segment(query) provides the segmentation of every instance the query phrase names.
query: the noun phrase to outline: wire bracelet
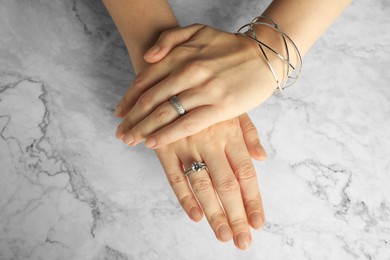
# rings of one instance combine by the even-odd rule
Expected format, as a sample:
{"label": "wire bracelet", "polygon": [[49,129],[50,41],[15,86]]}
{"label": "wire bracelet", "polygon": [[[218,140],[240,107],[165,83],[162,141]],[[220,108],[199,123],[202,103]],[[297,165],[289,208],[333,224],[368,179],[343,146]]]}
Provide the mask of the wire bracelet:
{"label": "wire bracelet", "polygon": [[[284,33],[273,19],[267,16],[262,15],[253,19],[251,23],[246,24],[237,30],[236,35],[242,35],[251,39],[255,41],[258,45],[268,64],[268,66],[272,73],[277,85],[277,89],[278,89],[280,93],[286,88],[290,86],[296,82],[299,78],[302,70],[302,58],[300,53],[296,45],[289,36]],[[255,25],[261,25],[269,27],[277,31],[281,35],[285,49],[286,57],[284,57],[279,53],[266,44],[259,40],[253,27]],[[265,52],[264,48],[268,49],[272,53],[286,64],[286,72],[281,82],[276,75],[275,71],[270,60]],[[298,61],[296,66],[292,65],[290,59],[290,52],[289,47],[287,42],[291,43],[297,56]],[[241,32],[245,27],[252,34],[250,35]]]}

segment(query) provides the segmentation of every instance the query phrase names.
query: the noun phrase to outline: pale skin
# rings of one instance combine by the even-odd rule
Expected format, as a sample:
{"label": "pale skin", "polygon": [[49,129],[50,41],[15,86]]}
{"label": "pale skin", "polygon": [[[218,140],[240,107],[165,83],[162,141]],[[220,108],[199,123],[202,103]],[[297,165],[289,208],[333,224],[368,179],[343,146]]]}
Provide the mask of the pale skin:
{"label": "pale skin", "polygon": [[[233,238],[236,246],[244,250],[248,248],[252,240],[249,227],[260,228],[264,222],[264,213],[255,170],[250,157],[260,160],[266,159],[266,154],[260,143],[256,129],[247,115],[243,114],[238,117],[213,125],[194,135],[182,139],[154,150],[160,160],[168,179],[181,205],[192,220],[199,221],[204,213],[217,238],[224,243]],[[105,0],[104,3],[117,26],[126,44],[135,70],[137,74],[147,69],[151,66],[145,62],[143,56],[146,51],[155,41],[162,31],[171,28],[177,28],[178,24],[166,1],[122,0]],[[184,176],[183,167],[188,168],[193,161],[204,161],[208,167],[208,171],[204,170],[195,174],[191,174],[188,178]],[[176,40],[176,44],[183,43]],[[126,115],[125,111],[122,116]]]}
{"label": "pale skin", "polygon": [[[267,65],[255,42],[243,36],[221,31],[205,25],[197,24],[179,29],[166,1],[112,1],[106,0],[105,3],[126,43],[135,68],[139,72],[131,86],[116,108],[116,115],[124,118],[115,135],[129,145],[135,145],[145,140],[145,146],[155,149],[176,195],[189,216],[196,220],[190,209],[200,210],[200,205],[218,239],[225,242],[232,238],[239,249],[247,249],[251,242],[249,224],[256,228],[261,226],[264,221],[264,214],[253,166],[250,162],[248,151],[253,157],[254,145],[247,141],[246,128],[240,127],[250,121],[248,117],[240,115],[265,101],[275,91],[276,85]],[[351,0],[274,0],[264,13],[276,21],[286,34],[293,38],[303,57],[315,41],[349,4]],[[256,26],[256,32],[266,44],[283,53],[281,40],[274,32],[261,26]],[[189,182],[182,176],[183,166],[187,168],[195,160],[204,161],[209,164],[209,172],[203,171],[195,175],[190,175]],[[177,95],[188,112],[180,118],[167,101],[173,95]],[[163,31],[156,44],[146,52],[144,59],[150,64],[145,66],[142,56],[154,37]],[[284,73],[283,63],[272,60],[279,76]],[[221,199],[222,209],[219,204],[216,195]],[[120,17],[130,16],[130,19],[120,19]],[[164,13],[169,12],[171,18]],[[291,58],[296,63],[296,57]]]}
{"label": "pale skin", "polygon": [[[143,141],[147,147],[155,149],[185,137],[195,134],[212,125],[238,116],[263,103],[273,92],[277,86],[264,58],[255,42],[241,35],[237,35],[200,24],[197,24],[183,28],[172,29],[161,35],[157,42],[145,55],[145,60],[152,65],[137,75],[132,85],[118,105],[115,113],[119,116],[125,116],[117,131],[117,137],[129,145],[135,145]],[[326,29],[342,12],[350,4],[351,0],[274,0],[264,13],[275,20],[282,29],[295,43],[303,56]],[[276,32],[263,26],[256,26],[255,30],[264,42],[283,54],[282,41]],[[188,112],[184,115],[179,117],[168,101],[172,95],[177,95],[181,103]],[[284,72],[283,62],[270,55],[276,71],[280,79]],[[292,57],[294,63],[298,57]]]}

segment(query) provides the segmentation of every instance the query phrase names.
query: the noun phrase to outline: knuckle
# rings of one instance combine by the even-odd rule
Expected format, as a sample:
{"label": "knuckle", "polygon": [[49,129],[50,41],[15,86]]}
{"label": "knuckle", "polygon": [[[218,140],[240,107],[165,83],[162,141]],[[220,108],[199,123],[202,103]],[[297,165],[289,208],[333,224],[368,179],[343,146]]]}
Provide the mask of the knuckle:
{"label": "knuckle", "polygon": [[250,199],[244,200],[244,206],[247,210],[249,212],[254,211],[258,212],[259,210],[262,211],[262,205],[260,197],[256,199]]}
{"label": "knuckle", "polygon": [[139,97],[138,103],[139,101],[139,105],[142,110],[146,110],[149,109],[150,106],[152,102],[152,98],[150,94],[145,93],[143,94]]}
{"label": "knuckle", "polygon": [[239,192],[240,188],[238,183],[236,179],[233,177],[229,178],[224,179],[218,183],[216,188],[218,193],[226,193],[233,194]]}
{"label": "knuckle", "polygon": [[196,131],[195,125],[193,121],[191,119],[187,118],[182,121],[182,128],[187,132],[188,132],[192,133]]}
{"label": "knuckle", "polygon": [[188,63],[184,69],[184,70],[186,73],[190,73],[192,75],[202,76],[203,75],[208,75],[208,67],[207,62],[206,62],[202,60],[195,60]]}
{"label": "knuckle", "polygon": [[238,218],[230,220],[229,222],[232,228],[232,229],[237,230],[245,230],[249,229],[249,225],[246,216],[244,217]]}
{"label": "knuckle", "polygon": [[168,29],[164,31],[160,34],[159,40],[170,40],[173,34],[171,29]]}
{"label": "knuckle", "polygon": [[250,160],[246,159],[239,163],[238,164],[236,170],[235,168],[235,173],[237,177],[238,181],[243,180],[252,179],[256,178],[256,173],[252,164]]}
{"label": "knuckle", "polygon": [[161,33],[159,38],[160,42],[163,41],[167,41],[165,40],[171,41],[175,41],[177,37],[177,33],[179,33],[182,28],[178,27],[173,27],[175,28],[170,28],[165,30]]}
{"label": "knuckle", "polygon": [[134,87],[140,89],[141,87],[141,83],[140,85],[141,81],[142,83],[143,77],[142,73],[138,73],[135,77],[133,81],[134,83],[133,82]]}
{"label": "knuckle", "polygon": [[[212,96],[215,99],[222,99],[220,98],[224,96],[224,91],[223,87],[224,85],[218,77],[214,77],[210,79],[204,84],[204,88],[206,92],[207,90],[208,96]],[[226,86],[226,83],[225,84]]]}
{"label": "knuckle", "polygon": [[193,195],[188,194],[183,197],[179,199],[179,202],[185,210],[186,208],[190,209],[192,204],[195,204],[193,203],[195,199]]}
{"label": "knuckle", "polygon": [[208,221],[212,227],[218,227],[221,223],[225,223],[226,221],[226,217],[224,213],[220,212],[221,213],[215,213],[209,216]]}
{"label": "knuckle", "polygon": [[164,123],[168,121],[169,117],[169,113],[170,114],[167,109],[168,108],[162,107],[164,108],[158,108],[155,114],[155,120],[160,123]]}
{"label": "knuckle", "polygon": [[253,134],[257,135],[257,129],[253,123],[252,122],[248,122],[248,123],[244,125],[244,132],[247,134]]}
{"label": "knuckle", "polygon": [[169,183],[172,188],[176,187],[184,183],[185,182],[185,178],[182,172],[171,172],[173,173],[169,173],[167,177]]}
{"label": "knuckle", "polygon": [[174,50],[175,55],[179,56],[180,59],[188,57],[193,54],[195,49],[193,47],[185,45],[181,45],[177,47]]}
{"label": "knuckle", "polygon": [[208,192],[211,188],[212,187],[211,180],[208,178],[199,178],[201,179],[197,179],[193,181],[192,187],[196,194],[197,193],[204,193]]}

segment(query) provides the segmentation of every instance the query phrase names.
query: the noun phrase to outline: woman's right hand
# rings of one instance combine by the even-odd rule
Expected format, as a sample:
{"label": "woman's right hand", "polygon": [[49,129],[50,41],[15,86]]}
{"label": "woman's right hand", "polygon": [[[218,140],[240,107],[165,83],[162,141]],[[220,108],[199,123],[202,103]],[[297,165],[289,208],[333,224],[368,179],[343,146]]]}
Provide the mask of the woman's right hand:
{"label": "woman's right hand", "polygon": [[[256,129],[246,113],[240,117],[219,123],[208,128],[195,135],[180,140],[161,148],[154,149],[165,171],[167,178],[181,205],[190,218],[195,221],[200,221],[204,212],[208,221],[216,236],[221,242],[227,242],[233,238],[236,246],[243,250],[247,249],[251,243],[252,239],[250,232],[249,225],[258,230],[264,224],[264,212],[255,170],[252,163],[250,155],[261,160],[265,159],[266,155],[260,144]],[[205,163],[209,169],[193,172],[186,178],[184,170],[189,168],[194,161],[200,161]]]}
{"label": "woman's right hand", "polygon": [[[120,102],[115,112],[120,116],[126,115],[117,130],[117,137],[129,145],[136,145],[145,140],[145,145],[150,148],[155,149],[196,133],[212,125],[238,116],[259,104],[272,94],[276,86],[275,81],[264,58],[260,53],[257,43],[247,37],[226,32],[204,25],[195,24],[187,27],[171,29],[162,33],[156,44],[160,46],[161,52],[156,58],[149,57],[148,62],[152,63],[135,77],[133,84]],[[172,96],[177,96],[186,112],[179,116],[170,103]],[[151,53],[147,52],[146,57]]]}

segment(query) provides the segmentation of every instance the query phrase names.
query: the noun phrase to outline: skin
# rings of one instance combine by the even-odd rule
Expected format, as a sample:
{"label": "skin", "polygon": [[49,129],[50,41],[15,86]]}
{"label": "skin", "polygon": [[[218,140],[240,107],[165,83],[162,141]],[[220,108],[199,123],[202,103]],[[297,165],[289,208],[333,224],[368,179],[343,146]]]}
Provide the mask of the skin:
{"label": "skin", "polygon": [[[145,140],[145,146],[155,149],[196,133],[212,125],[238,116],[263,103],[274,91],[277,86],[267,63],[256,42],[244,36],[222,31],[203,24],[195,24],[188,27],[173,29],[163,33],[153,47],[145,55],[145,59],[152,65],[137,75],[132,85],[116,109],[116,115],[125,116],[117,131],[117,137],[129,145],[135,145]],[[320,36],[351,2],[350,0],[274,0],[263,14],[272,17],[283,31],[292,38],[303,56]],[[260,39],[280,53],[285,54],[282,40],[278,33],[268,27],[257,25],[255,30]],[[283,77],[285,70],[284,63],[269,51],[266,51],[279,79]],[[180,117],[170,107],[168,99],[175,94],[188,113]],[[290,45],[292,64],[297,64],[297,58]],[[156,118],[160,119],[156,124]]]}
{"label": "skin", "polygon": [[[260,228],[264,222],[264,213],[255,170],[250,157],[261,160],[266,159],[266,154],[260,143],[256,129],[247,115],[243,114],[238,117],[216,124],[205,129],[196,134],[179,140],[155,150],[158,157],[163,167],[169,182],[183,208],[192,220],[200,221],[204,213],[217,238],[225,243],[233,238],[236,246],[244,250],[248,248],[252,240],[249,227]],[[150,65],[145,62],[143,56],[146,51],[162,32],[170,28],[177,28],[178,24],[166,1],[122,0],[104,0],[104,4],[112,17],[127,46],[135,70],[137,74],[149,69]],[[196,160],[205,162],[208,166],[208,171],[204,170],[189,175],[188,179],[184,175],[183,169],[187,168]],[[118,116],[125,116],[127,110],[123,110]],[[156,123],[164,117],[156,118]],[[176,45],[182,42],[176,41]]]}

